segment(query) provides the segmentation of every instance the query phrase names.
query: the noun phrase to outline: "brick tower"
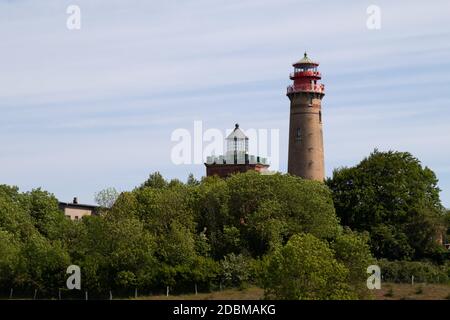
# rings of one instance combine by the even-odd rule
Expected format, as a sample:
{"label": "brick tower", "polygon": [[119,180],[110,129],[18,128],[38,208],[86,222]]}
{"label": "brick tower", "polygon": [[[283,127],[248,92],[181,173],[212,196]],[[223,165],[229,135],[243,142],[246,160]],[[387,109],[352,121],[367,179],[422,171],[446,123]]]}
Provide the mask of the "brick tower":
{"label": "brick tower", "polygon": [[321,74],[317,68],[319,63],[312,61],[305,52],[303,59],[293,64],[294,72],[290,74],[290,78],[294,83],[287,88],[287,95],[290,100],[290,117],[289,140],[288,169],[288,173],[294,175],[307,179],[320,181],[324,181],[324,155],[322,125],[321,102],[324,95],[324,85],[317,82],[321,79]]}

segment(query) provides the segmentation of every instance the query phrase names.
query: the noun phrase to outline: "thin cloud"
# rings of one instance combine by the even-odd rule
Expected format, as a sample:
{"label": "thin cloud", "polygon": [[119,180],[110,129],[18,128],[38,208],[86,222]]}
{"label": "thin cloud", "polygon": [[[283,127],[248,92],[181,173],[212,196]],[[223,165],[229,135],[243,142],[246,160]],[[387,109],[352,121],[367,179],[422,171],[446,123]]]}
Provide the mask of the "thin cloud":
{"label": "thin cloud", "polygon": [[[286,170],[289,102],[285,95],[291,64],[307,50],[311,56],[320,61],[326,87],[323,115],[327,174],[336,166],[355,164],[376,147],[410,151],[435,171],[440,179],[444,203],[450,207],[450,177],[446,164],[441,160],[450,158],[447,123],[450,116],[449,70],[450,2],[442,0],[433,2],[432,6],[419,1],[404,3],[381,0],[378,4],[382,10],[382,29],[370,32],[366,27],[368,1],[349,2],[344,6],[334,1],[261,0],[177,1],[76,1],[82,10],[82,30],[70,33],[65,27],[66,8],[72,1],[0,1],[0,145],[0,183],[16,184],[23,188],[43,186],[63,199],[71,199],[75,193],[89,203],[98,189],[108,184],[124,191],[138,184],[152,171],[159,170],[166,176],[184,179],[191,170],[198,176],[205,175],[203,166],[175,166],[170,161],[170,133],[177,128],[192,128],[193,120],[204,120],[205,127],[223,129],[239,121],[244,128],[278,128],[280,132],[280,170]],[[309,14],[300,14],[297,9],[300,5]]]}

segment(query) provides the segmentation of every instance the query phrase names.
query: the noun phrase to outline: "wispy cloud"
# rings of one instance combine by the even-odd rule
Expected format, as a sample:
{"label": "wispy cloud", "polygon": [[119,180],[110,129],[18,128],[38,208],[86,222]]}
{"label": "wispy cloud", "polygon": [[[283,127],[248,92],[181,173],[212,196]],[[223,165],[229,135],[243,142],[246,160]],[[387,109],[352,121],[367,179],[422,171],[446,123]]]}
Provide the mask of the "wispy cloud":
{"label": "wispy cloud", "polygon": [[123,190],[140,183],[150,171],[159,170],[169,177],[185,178],[190,170],[198,176],[205,174],[202,165],[176,166],[170,162],[171,132],[180,127],[191,129],[194,120],[203,120],[205,127],[228,128],[238,121],[245,128],[280,128],[281,169],[286,170],[287,153],[288,99],[284,96],[291,65],[306,50],[320,62],[327,91],[323,104],[327,173],[337,166],[354,164],[376,147],[410,151],[437,172],[445,204],[450,207],[450,176],[445,159],[450,159],[449,131],[450,75],[450,26],[448,22],[450,2],[442,0],[427,4],[422,1],[395,2],[383,0],[377,2],[382,11],[382,28],[378,32],[366,29],[366,8],[372,1],[348,1],[344,4],[334,1],[262,0],[118,1],[76,1],[82,10],[82,30],[70,32],[66,28],[66,7],[74,1],[0,1],[0,183],[16,184],[24,188],[44,186],[66,200],[76,194],[86,202],[91,202],[94,192],[102,187],[111,185]]}

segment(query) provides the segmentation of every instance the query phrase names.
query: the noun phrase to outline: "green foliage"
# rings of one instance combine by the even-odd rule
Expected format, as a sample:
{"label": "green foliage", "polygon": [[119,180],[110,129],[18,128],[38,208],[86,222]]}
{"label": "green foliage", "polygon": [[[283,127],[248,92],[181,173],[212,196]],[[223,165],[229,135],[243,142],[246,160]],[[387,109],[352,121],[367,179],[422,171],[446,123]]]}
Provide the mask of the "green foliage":
{"label": "green foliage", "polygon": [[190,173],[187,180],[186,184],[192,186],[199,185],[200,183],[195,177],[192,173]]}
{"label": "green foliage", "polygon": [[205,178],[201,184],[192,191],[192,205],[196,219],[198,228],[207,228],[207,233],[211,242],[214,257],[219,258],[231,253],[240,254],[249,254],[254,257],[260,257],[277,246],[285,243],[290,236],[300,232],[309,232],[320,238],[333,238],[342,231],[335,213],[330,192],[327,187],[320,183],[291,176],[278,174],[272,175],[261,175],[255,172],[249,172],[244,174],[237,174],[225,180],[214,177]]}
{"label": "green foliage", "polygon": [[[326,186],[319,182],[306,180],[293,176],[277,174],[273,175],[261,175],[255,172],[251,172],[244,174],[238,174],[233,176],[226,181],[229,191],[230,198],[229,207],[231,217],[239,226],[244,237],[248,237],[248,244],[257,252],[263,253],[269,243],[262,238],[269,233],[276,238],[281,237],[285,240],[294,234],[302,232],[308,232],[320,238],[330,238],[335,236],[341,231],[334,209],[330,191]],[[276,220],[282,221],[281,225],[277,225],[278,230],[274,229],[272,223]],[[261,225],[266,219],[270,221],[264,225]]]}
{"label": "green foliage", "polygon": [[[401,205],[387,196],[376,195],[387,188],[377,186],[388,183],[391,192],[394,186],[380,178],[358,173],[357,178],[378,182],[368,185],[369,192],[358,189],[364,182],[358,182],[356,191],[349,187],[341,193],[345,179],[328,181],[334,193],[324,184],[287,175],[260,175],[252,171],[224,179],[209,177],[198,181],[191,175],[186,184],[175,179],[168,182],[158,173],[151,174],[147,181],[134,190],[122,193],[113,201],[103,203],[106,208],[101,215],[85,217],[80,221],[70,221],[59,211],[57,201],[53,195],[39,189],[22,194],[16,187],[0,186],[0,288],[36,288],[43,292],[54,292],[65,285],[67,267],[71,264],[80,265],[82,274],[82,287],[93,294],[124,290],[158,291],[168,286],[175,290],[192,292],[194,284],[205,290],[222,285],[242,287],[249,283],[265,286],[267,297],[281,299],[349,299],[365,297],[366,268],[374,263],[369,250],[392,259],[399,257],[414,259],[417,255],[436,258],[441,254],[428,239],[443,221],[439,205],[430,186],[426,195],[410,197]],[[417,277],[444,279],[443,275],[448,276],[449,267],[438,268],[427,264],[414,266]],[[374,207],[375,216],[370,216],[368,207],[353,201],[356,192],[360,198],[376,196],[376,200],[370,199],[372,206],[387,197],[386,202]],[[383,260],[382,272],[387,264],[386,275],[396,279],[404,277],[399,267]],[[355,232],[341,226],[333,205],[333,196],[343,220],[350,221]],[[369,228],[359,216],[360,212],[376,223]],[[344,210],[350,210],[354,205],[358,213],[343,214]],[[110,199],[108,191],[103,198]],[[410,194],[402,190],[401,196]],[[417,182],[422,191],[426,188]]]}
{"label": "green foliage", "polygon": [[132,288],[136,287],[137,283],[136,275],[133,272],[129,271],[121,271],[117,273],[116,278],[116,283],[118,287],[123,288]]}
{"label": "green foliage", "polygon": [[24,245],[21,252],[25,262],[25,266],[26,274],[20,279],[16,283],[25,287],[34,287],[39,289],[39,291],[44,292],[55,291],[63,283],[65,283],[65,270],[70,264],[70,258],[67,252],[59,242],[52,243],[43,237],[35,233]]}
{"label": "green foliage", "polygon": [[38,232],[35,228],[33,219],[30,214],[24,206],[23,195],[19,193],[17,188],[0,185],[0,227],[4,230],[9,232],[22,241],[23,241],[29,238],[32,233]]}
{"label": "green foliage", "polygon": [[25,193],[20,193],[16,187],[0,186],[0,285],[17,286],[25,288],[32,287],[37,288],[43,293],[51,291],[58,287],[59,283],[63,283],[65,269],[70,263],[70,257],[62,241],[62,231],[68,222],[58,209],[57,202],[53,195],[38,189]]}
{"label": "green foliage", "polygon": [[120,194],[119,193],[115,188],[107,188],[103,190],[102,190],[95,194],[95,200],[98,205],[103,208],[110,208],[113,206]]}
{"label": "green foliage", "polygon": [[240,249],[240,236],[239,229],[233,226],[233,222],[230,216],[228,207],[229,201],[229,192],[226,181],[216,177],[210,177],[203,180],[201,184],[192,187],[190,193],[189,202],[194,214],[194,218],[197,225],[197,231],[202,231],[206,229],[206,235],[210,242],[212,251],[211,253],[214,258],[218,259],[227,253],[232,252],[238,252]]}
{"label": "green foliage", "polygon": [[343,233],[335,238],[331,243],[331,247],[335,254],[335,258],[340,262],[344,264],[349,271],[349,283],[354,291],[358,293],[359,296],[366,296],[367,292],[366,282],[367,276],[366,270],[368,266],[375,264],[375,259],[372,257],[368,243],[368,233],[360,234],[356,233],[347,228],[345,228]]}
{"label": "green foliage", "polygon": [[327,180],[327,184],[332,191],[336,211],[343,224],[359,231],[369,231],[371,238],[371,249],[376,256],[391,259],[413,259],[430,258],[439,254],[440,248],[436,243],[436,239],[444,224],[443,210],[439,197],[439,191],[435,174],[427,167],[423,168],[418,160],[408,153],[398,152],[380,152],[375,150],[371,155],[354,167],[335,170],[332,178]]}
{"label": "green foliage", "polygon": [[176,266],[174,265],[190,264],[195,256],[195,246],[194,239],[188,228],[184,228],[181,224],[176,221],[171,222],[167,231],[164,236],[158,237],[158,246],[157,253],[160,260],[170,265]]}
{"label": "green foliage", "polygon": [[352,292],[348,283],[349,270],[344,265],[335,258],[333,250],[329,246],[327,242],[319,239],[311,234],[299,234],[293,236],[285,246],[277,249],[274,253],[269,256],[266,268],[265,277],[264,281],[267,298],[286,299],[292,300],[329,299],[349,299],[356,298],[356,295]]}
{"label": "green foliage", "polygon": [[446,210],[444,216],[444,220],[446,231],[445,229],[444,235],[444,239],[446,243],[450,243],[450,210]]}
{"label": "green foliage", "polygon": [[254,275],[252,262],[251,258],[243,256],[242,254],[236,255],[233,253],[229,253],[231,254],[226,255],[222,261],[220,261],[221,272],[220,275],[221,282],[226,286],[241,286],[247,284],[249,281],[254,280]]}
{"label": "green foliage", "polygon": [[394,226],[393,225],[379,224],[371,228],[371,237],[372,249],[375,254],[379,257],[383,257],[394,260],[397,259],[401,259],[410,260],[414,254],[414,250],[410,244],[407,235]]}
{"label": "green foliage", "polygon": [[445,266],[438,266],[429,262],[409,261],[389,261],[384,259],[380,259],[377,264],[380,266],[383,280],[387,282],[407,283],[411,283],[412,278],[410,277],[414,276],[415,282],[440,283],[447,283],[450,279],[450,269],[446,270]]}
{"label": "green foliage", "polygon": [[76,244],[78,252],[82,252],[78,261],[75,261],[80,267],[86,275],[85,285],[93,291],[100,291],[110,286],[117,287],[123,286],[127,287],[132,286],[145,287],[151,285],[151,278],[149,282],[147,273],[156,274],[153,270],[156,266],[156,260],[154,255],[156,244],[152,235],[144,229],[142,222],[135,218],[109,219],[98,216],[93,216],[83,219],[82,223],[86,229],[85,233],[81,234]]}
{"label": "green foliage", "polygon": [[148,179],[141,185],[141,188],[149,187],[152,188],[161,189],[167,187],[168,185],[167,181],[166,181],[160,173],[161,172],[155,172],[151,174],[150,174]]}
{"label": "green foliage", "polygon": [[10,232],[4,231],[0,229],[0,251],[1,255],[0,260],[0,287],[10,287],[13,283],[16,278],[18,273],[21,268],[21,258],[20,254],[21,250],[21,245],[14,237]]}

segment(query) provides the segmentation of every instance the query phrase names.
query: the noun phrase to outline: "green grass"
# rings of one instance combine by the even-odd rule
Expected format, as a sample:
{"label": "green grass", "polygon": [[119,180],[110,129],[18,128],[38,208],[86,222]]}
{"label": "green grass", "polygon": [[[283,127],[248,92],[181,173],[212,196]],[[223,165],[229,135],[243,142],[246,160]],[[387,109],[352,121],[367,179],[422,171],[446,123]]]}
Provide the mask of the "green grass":
{"label": "green grass", "polygon": [[264,290],[260,288],[256,287],[251,287],[244,289],[228,289],[221,291],[217,291],[209,293],[188,294],[182,295],[171,295],[167,296],[163,295],[160,295],[141,297],[136,298],[139,300],[259,300],[263,299],[264,295]]}
{"label": "green grass", "polygon": [[412,285],[404,283],[404,284],[391,283],[387,284],[382,284],[381,290],[374,290],[374,298],[378,300],[441,300],[450,298],[450,284],[429,284],[421,283]]}
{"label": "green grass", "polygon": [[[450,284],[417,284],[413,285],[409,284],[385,283],[380,290],[372,290],[373,299],[378,300],[418,300],[437,300],[450,299]],[[257,287],[251,287],[244,289],[229,289],[207,293],[176,295],[171,295],[167,296],[163,295],[147,296],[137,298],[140,300],[260,300],[264,299],[264,290]]]}

